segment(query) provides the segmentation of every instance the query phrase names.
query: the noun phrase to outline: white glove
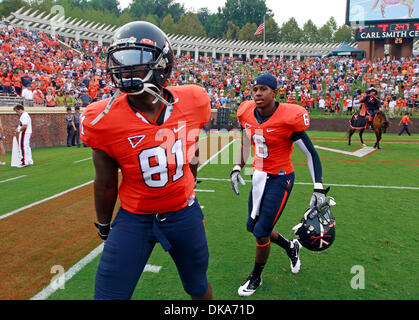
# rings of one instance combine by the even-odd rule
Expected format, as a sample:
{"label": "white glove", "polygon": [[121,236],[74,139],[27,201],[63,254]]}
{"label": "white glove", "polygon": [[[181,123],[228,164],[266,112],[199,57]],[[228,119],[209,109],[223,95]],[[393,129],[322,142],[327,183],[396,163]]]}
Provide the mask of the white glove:
{"label": "white glove", "polygon": [[231,176],[230,181],[231,179],[231,185],[234,192],[238,195],[240,194],[238,186],[238,182],[240,182],[243,186],[246,184],[240,172],[241,172],[241,167],[238,165],[236,165],[233,169],[230,175]]}
{"label": "white glove", "polygon": [[330,187],[326,188],[328,189],[317,189],[315,188],[310,201],[310,208],[314,208],[321,209],[323,205],[327,203],[327,199],[326,195],[327,193],[330,189]]}

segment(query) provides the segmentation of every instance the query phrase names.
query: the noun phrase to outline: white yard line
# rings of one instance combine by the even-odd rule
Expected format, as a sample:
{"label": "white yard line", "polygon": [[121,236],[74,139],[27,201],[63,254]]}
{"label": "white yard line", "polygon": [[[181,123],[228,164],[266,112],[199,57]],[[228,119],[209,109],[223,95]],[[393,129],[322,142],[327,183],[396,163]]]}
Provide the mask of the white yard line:
{"label": "white yard line", "polygon": [[[66,283],[75,275],[98,256],[103,250],[104,244],[102,243],[68,270],[68,271],[64,273],[63,278],[64,276],[62,283]],[[59,289],[55,283],[52,283],[49,285],[29,300],[44,300],[48,298],[52,294]],[[162,267],[160,266],[151,265],[147,264],[144,269],[143,272],[159,273]]]}
{"label": "white yard line", "polygon": [[336,153],[341,154],[358,157],[360,158],[364,157],[377,150],[378,149],[376,149],[372,147],[364,147],[353,152],[337,149],[324,147],[316,145],[315,146],[316,149],[328,151]]}
{"label": "white yard line", "polygon": [[[326,183],[325,185],[328,186],[343,187],[364,188],[368,188],[387,189],[391,189],[410,190],[419,190],[419,187],[415,187],[395,186],[384,186],[364,185],[342,184],[330,184]],[[205,178],[199,177],[198,179],[204,181],[228,182],[230,182],[230,179],[207,178]],[[313,185],[312,181],[308,183],[306,182],[296,182],[293,184],[300,185]],[[245,182],[249,183],[253,182],[250,180],[245,180]]]}
{"label": "white yard line", "polygon": [[[65,273],[64,283],[70,279],[76,274],[84,267],[98,256],[103,250],[103,244],[101,244],[78,262]],[[55,292],[58,288],[50,284],[50,285],[45,288],[35,296],[30,299],[32,300],[45,300]],[[213,159],[221,153],[228,147],[236,141],[234,140],[219,151],[207,161],[202,164],[198,169],[198,171],[204,167]],[[161,267],[157,266],[149,266],[148,270],[160,271]],[[51,199],[59,195],[49,198]],[[146,272],[147,265],[144,270]],[[71,189],[66,192],[66,193],[70,191]],[[22,208],[18,210],[23,210]],[[43,202],[47,200],[45,199]],[[36,204],[30,205],[32,206]]]}
{"label": "white yard line", "polygon": [[208,190],[196,189],[193,191],[197,192],[210,193],[215,193],[215,190]]}
{"label": "white yard line", "polygon": [[73,191],[93,183],[93,180],[92,180],[88,182],[70,189],[64,191],[60,193],[56,194],[52,196],[39,201],[26,206],[20,208],[1,216],[0,215],[0,220],[4,219],[22,211],[28,209],[45,202],[59,197]]}
{"label": "white yard line", "polygon": [[78,163],[90,160],[93,158],[91,157],[83,159],[82,160],[74,161],[74,163]]}
{"label": "white yard line", "polygon": [[0,184],[3,183],[15,180],[20,179],[27,176],[28,175],[24,175],[17,177],[8,179],[1,181],[0,180]]}
{"label": "white yard line", "polygon": [[237,139],[233,139],[232,141],[225,146],[219,151],[202,164],[197,170],[198,172],[209,163],[214,159],[221,153],[236,141],[237,141]]}

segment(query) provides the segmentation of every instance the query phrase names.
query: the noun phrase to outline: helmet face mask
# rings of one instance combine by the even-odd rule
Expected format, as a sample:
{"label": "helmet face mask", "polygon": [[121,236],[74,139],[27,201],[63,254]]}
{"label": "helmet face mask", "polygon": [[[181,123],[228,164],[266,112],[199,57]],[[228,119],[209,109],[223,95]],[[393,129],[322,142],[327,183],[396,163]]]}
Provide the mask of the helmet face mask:
{"label": "helmet face mask", "polygon": [[319,210],[315,208],[307,209],[300,223],[293,228],[295,235],[302,246],[311,251],[321,251],[330,247],[334,241],[335,237],[335,220],[331,212],[331,206],[336,202],[329,200],[330,204],[326,204]]}
{"label": "helmet face mask", "polygon": [[172,48],[165,34],[157,27],[150,23],[142,21],[135,21],[127,24],[121,27],[115,34],[113,43],[109,48],[107,52],[107,60],[106,65],[107,71],[111,78],[113,85],[121,91],[130,94],[138,94],[142,93],[145,86],[154,87],[156,91],[166,86],[171,73],[174,62],[174,56]]}

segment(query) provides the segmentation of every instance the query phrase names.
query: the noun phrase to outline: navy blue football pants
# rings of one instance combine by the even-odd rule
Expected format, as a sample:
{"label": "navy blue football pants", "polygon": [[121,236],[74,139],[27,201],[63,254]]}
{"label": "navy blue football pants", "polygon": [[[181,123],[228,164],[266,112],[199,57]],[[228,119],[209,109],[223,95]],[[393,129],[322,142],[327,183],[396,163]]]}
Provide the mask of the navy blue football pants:
{"label": "navy blue football pants", "polygon": [[185,291],[192,296],[202,296],[206,293],[208,286],[206,275],[209,255],[206,238],[203,213],[196,198],[194,204],[177,211],[158,215],[146,215],[134,214],[120,208],[112,224],[112,228],[103,250],[96,275],[94,299],[107,300],[125,300],[130,299],[139,279],[156,243],[159,242],[165,250],[169,252],[176,265]]}
{"label": "navy blue football pants", "polygon": [[253,185],[249,195],[248,206],[248,212],[249,212],[247,224],[247,231],[252,233],[256,238],[269,237],[276,223],[280,217],[286,205],[293,187],[295,175],[292,173],[287,175],[276,175],[268,174],[265,187],[264,189],[259,211],[259,215],[254,219],[250,216],[253,208],[253,202],[252,197]]}

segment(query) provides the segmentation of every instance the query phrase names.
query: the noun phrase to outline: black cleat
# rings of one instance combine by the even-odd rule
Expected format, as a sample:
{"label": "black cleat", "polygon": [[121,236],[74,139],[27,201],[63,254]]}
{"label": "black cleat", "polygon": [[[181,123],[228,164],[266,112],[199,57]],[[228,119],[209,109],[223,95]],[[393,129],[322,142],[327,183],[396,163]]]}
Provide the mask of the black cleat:
{"label": "black cleat", "polygon": [[239,296],[245,297],[250,296],[256,291],[256,289],[262,285],[262,277],[254,277],[251,273],[241,287],[239,287],[238,292]]}
{"label": "black cleat", "polygon": [[291,271],[295,274],[299,272],[301,264],[299,256],[301,246],[298,241],[299,240],[294,239],[292,242],[294,245],[295,246],[288,251],[287,250],[288,257],[289,255]]}

